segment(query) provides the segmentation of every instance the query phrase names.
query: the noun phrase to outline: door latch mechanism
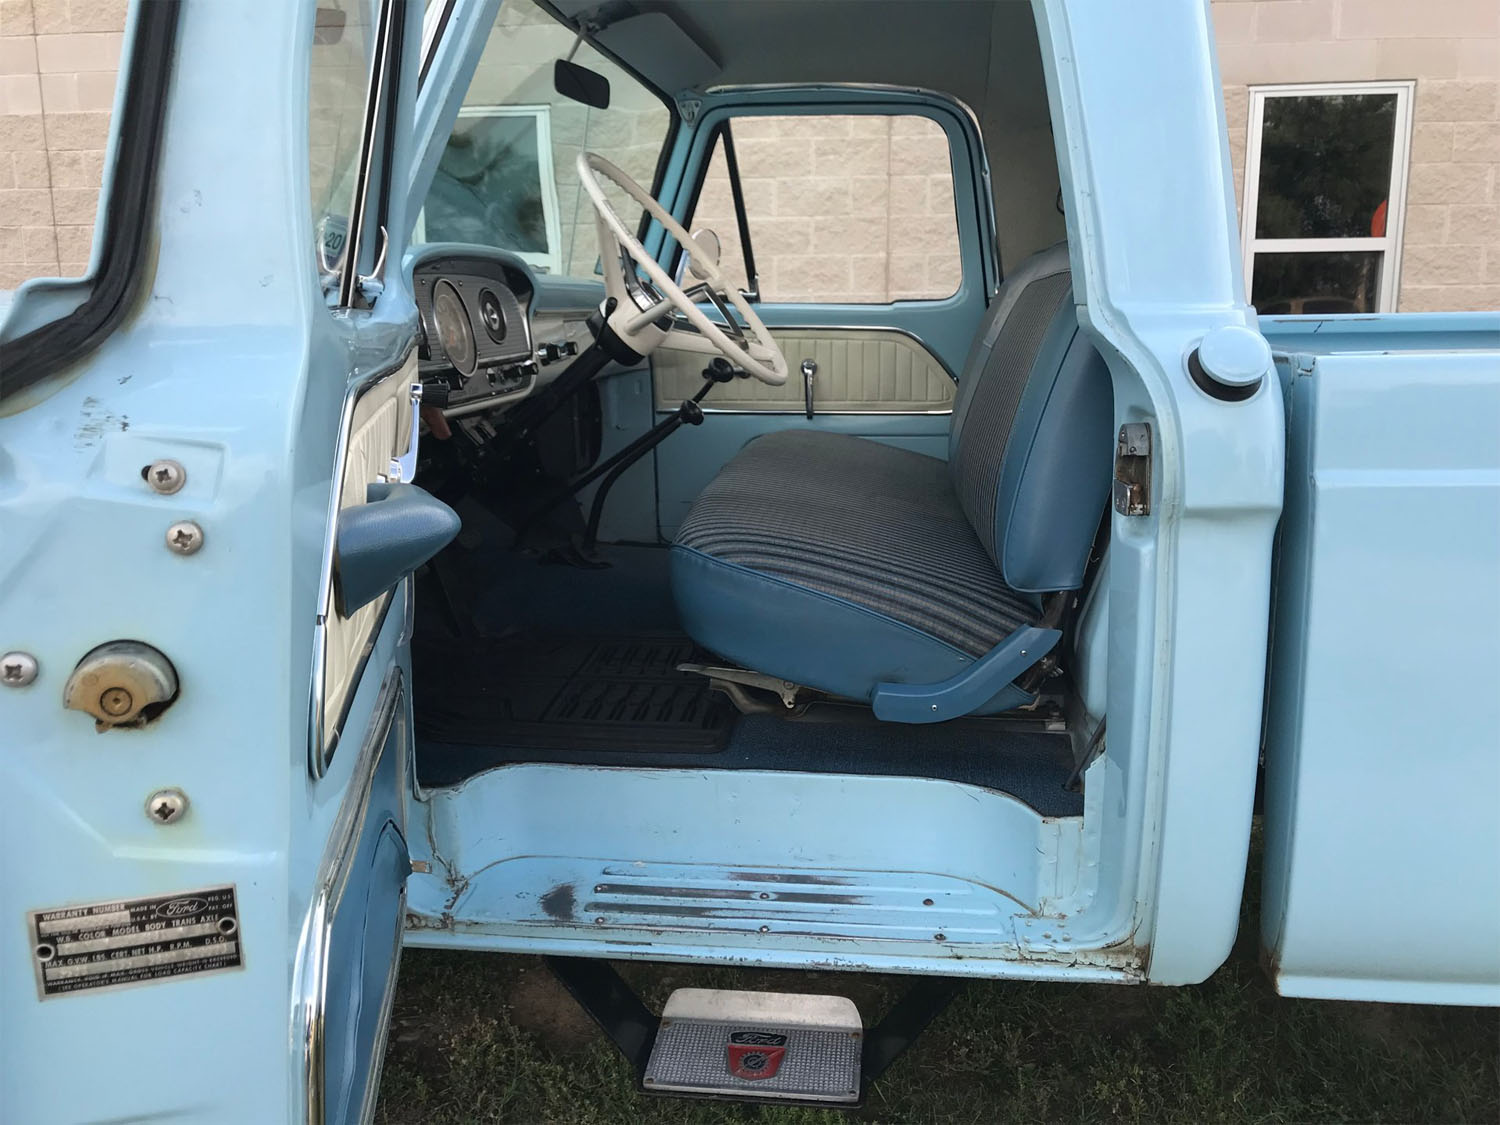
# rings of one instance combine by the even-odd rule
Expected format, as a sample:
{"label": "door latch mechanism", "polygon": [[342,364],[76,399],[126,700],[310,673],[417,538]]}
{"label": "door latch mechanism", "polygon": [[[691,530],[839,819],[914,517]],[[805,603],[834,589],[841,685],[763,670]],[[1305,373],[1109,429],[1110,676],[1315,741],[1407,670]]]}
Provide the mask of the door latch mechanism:
{"label": "door latch mechanism", "polygon": [[1127,423],[1119,429],[1113,484],[1113,500],[1116,511],[1125,516],[1144,516],[1150,513],[1150,498],[1152,435],[1150,423]]}

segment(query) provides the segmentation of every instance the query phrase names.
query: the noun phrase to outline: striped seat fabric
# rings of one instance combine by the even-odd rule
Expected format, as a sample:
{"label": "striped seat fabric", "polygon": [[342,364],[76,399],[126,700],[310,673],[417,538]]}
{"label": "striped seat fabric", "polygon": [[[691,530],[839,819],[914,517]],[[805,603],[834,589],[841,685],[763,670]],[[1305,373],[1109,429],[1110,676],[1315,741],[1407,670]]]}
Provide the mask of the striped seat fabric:
{"label": "striped seat fabric", "polygon": [[[1108,370],[1076,326],[1065,245],[1032,257],[1013,273],[992,302],[959,381],[948,462],[857,437],[804,429],[780,431],[751,441],[702,492],[679,530],[672,554],[672,587],[683,626],[702,646],[748,668],[841,695],[871,699],[880,683],[941,685],[1000,647],[1009,635],[1042,619],[1042,594],[1079,587],[1109,487],[1113,416]],[[981,714],[1014,706],[1026,697],[1012,683],[974,711]]]}
{"label": "striped seat fabric", "polygon": [[676,546],[853,603],[939,639],[972,656],[982,655],[1017,627],[1034,622],[1039,612],[1035,599],[1010,590],[965,515],[950,484],[948,465],[941,460],[857,437],[802,430],[776,432],[753,441],[727,465],[700,496],[677,535]]}

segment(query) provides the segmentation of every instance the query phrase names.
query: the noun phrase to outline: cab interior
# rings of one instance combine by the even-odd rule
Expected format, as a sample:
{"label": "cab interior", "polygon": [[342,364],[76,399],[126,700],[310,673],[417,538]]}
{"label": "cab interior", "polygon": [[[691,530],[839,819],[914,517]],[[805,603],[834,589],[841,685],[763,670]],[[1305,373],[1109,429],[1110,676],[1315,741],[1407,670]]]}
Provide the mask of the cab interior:
{"label": "cab interior", "polygon": [[[459,537],[418,573],[412,667],[418,780],[434,859],[449,873],[452,901],[412,904],[413,927],[505,945],[505,934],[586,927],[688,942],[787,944],[836,938],[1015,947],[1014,927],[1089,889],[1085,820],[1103,753],[1109,512],[1116,439],[1110,369],[1080,322],[1037,31],[1029,4],[892,0],[872,22],[868,7],[836,0],[605,5],[506,0],[471,83],[406,262],[423,320],[421,483],[462,515]],[[589,188],[600,188],[639,247],[734,344],[765,367],[711,344],[607,231]],[[595,153],[642,187],[691,237],[687,248],[609,176],[592,177],[578,154]],[[752,350],[746,303],[774,346]]]}

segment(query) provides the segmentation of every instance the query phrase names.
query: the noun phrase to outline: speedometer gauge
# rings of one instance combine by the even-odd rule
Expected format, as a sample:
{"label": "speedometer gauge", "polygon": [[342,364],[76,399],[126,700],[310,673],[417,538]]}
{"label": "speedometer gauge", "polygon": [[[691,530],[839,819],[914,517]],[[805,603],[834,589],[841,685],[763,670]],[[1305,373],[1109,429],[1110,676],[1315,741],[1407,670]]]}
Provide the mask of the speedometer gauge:
{"label": "speedometer gauge", "polygon": [[433,315],[439,341],[449,362],[463,378],[467,378],[475,372],[477,360],[477,350],[471,322],[463,301],[454,286],[446,280],[439,280],[433,289]]}

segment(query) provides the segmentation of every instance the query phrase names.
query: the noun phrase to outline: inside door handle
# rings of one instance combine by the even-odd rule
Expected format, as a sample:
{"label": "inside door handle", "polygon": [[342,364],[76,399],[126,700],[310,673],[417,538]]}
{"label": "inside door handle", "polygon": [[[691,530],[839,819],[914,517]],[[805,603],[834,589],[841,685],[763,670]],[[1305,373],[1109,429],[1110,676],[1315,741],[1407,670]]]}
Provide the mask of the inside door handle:
{"label": "inside door handle", "polygon": [[802,361],[800,368],[804,383],[804,397],[806,418],[810,420],[814,418],[815,413],[813,384],[818,365],[813,359],[807,358]]}
{"label": "inside door handle", "polygon": [[395,586],[400,580],[438,552],[454,538],[462,523],[453,510],[418,486],[401,483],[375,483],[368,486],[366,504],[345,508],[339,513],[335,546],[335,590],[340,613],[346,617]]}

